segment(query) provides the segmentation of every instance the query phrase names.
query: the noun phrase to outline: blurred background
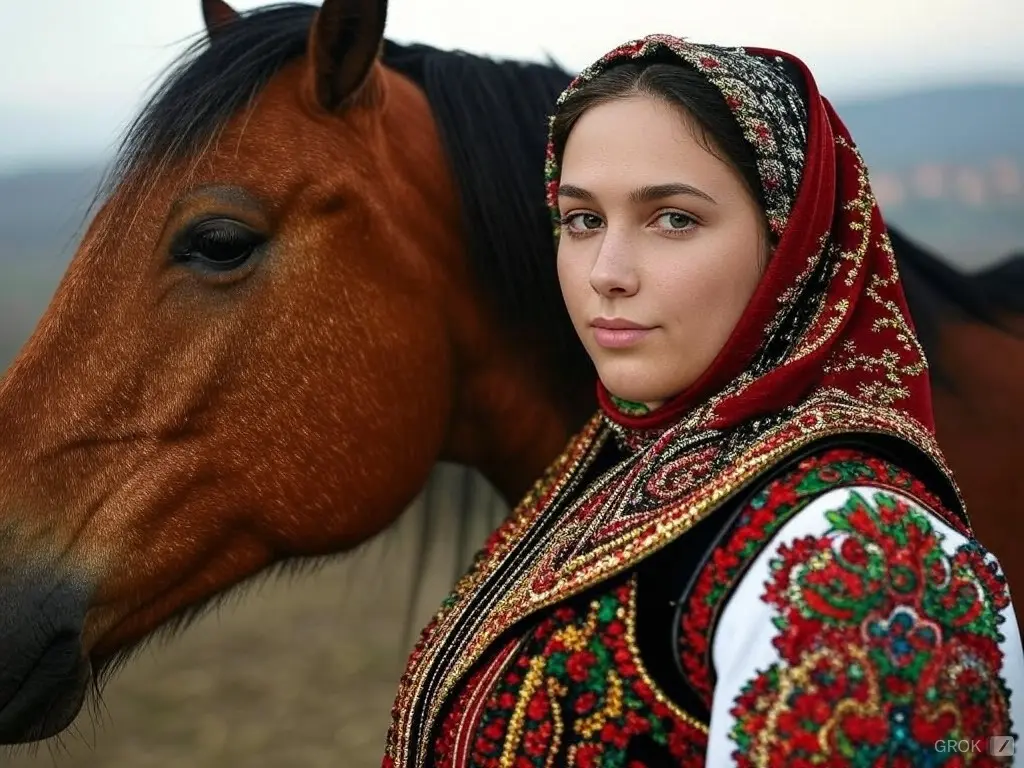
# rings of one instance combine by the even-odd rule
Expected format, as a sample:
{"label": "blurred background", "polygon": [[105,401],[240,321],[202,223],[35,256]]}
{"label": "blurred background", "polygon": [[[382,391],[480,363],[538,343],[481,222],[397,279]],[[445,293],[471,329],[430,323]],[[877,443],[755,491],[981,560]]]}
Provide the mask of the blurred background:
{"label": "blurred background", "polygon": [[[628,3],[526,0],[503,4],[466,0],[391,0],[388,35],[397,40],[534,60],[550,56],[575,71],[623,40],[659,30],[724,44],[748,44],[792,50],[809,64],[868,159],[873,184],[887,219],[961,268],[976,269],[1024,249],[1024,12],[1015,0],[864,0],[842,5],[803,0],[725,0],[700,4],[645,0]],[[395,686],[411,639],[405,632],[406,608],[414,597],[413,624],[419,629],[452,582],[457,555],[440,529],[430,556],[429,576],[414,595],[408,566],[415,558],[414,531],[424,522],[419,501],[399,526],[362,549],[306,575],[268,580],[248,590],[174,640],[149,647],[110,685],[99,712],[83,715],[73,733],[32,751],[0,756],[1,764],[15,768],[146,768],[150,766],[378,766]],[[0,372],[26,341],[74,251],[97,180],[122,130],[160,74],[202,27],[199,0],[89,0],[37,0],[19,3],[0,3]],[[481,509],[494,510],[494,497],[483,487],[478,498]],[[456,485],[455,469],[441,466],[444,481]],[[236,2],[238,10],[261,6],[261,2]]]}

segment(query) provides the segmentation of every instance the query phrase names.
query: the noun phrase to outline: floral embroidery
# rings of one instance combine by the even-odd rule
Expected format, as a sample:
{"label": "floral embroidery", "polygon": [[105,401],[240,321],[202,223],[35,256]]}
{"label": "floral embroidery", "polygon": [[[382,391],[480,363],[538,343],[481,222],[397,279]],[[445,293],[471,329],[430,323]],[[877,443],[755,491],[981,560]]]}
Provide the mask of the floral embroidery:
{"label": "floral embroidery", "polygon": [[[725,543],[717,548],[696,579],[694,587],[680,609],[678,650],[681,668],[692,688],[711,706],[713,679],[709,650],[715,622],[738,579],[772,536],[810,501],[828,489],[856,483],[860,485],[875,484],[899,490],[919,499],[931,509],[940,510],[942,505],[919,480],[895,465],[853,449],[836,449],[801,460],[792,471],[770,483],[757,493],[740,515]],[[965,535],[970,535],[957,518],[947,514],[945,521]]]}
{"label": "floral embroidery", "polygon": [[[731,711],[736,720],[731,736],[739,748],[734,754],[739,766],[789,766],[962,765],[967,761],[961,753],[936,751],[936,741],[971,739],[987,734],[1010,734],[1009,691],[998,673],[1002,663],[1000,624],[1010,596],[1003,576],[973,539],[947,554],[929,516],[897,496],[879,490],[871,501],[854,492],[843,507],[825,513],[831,527],[825,535],[800,538],[780,546],[763,599],[777,610],[775,647],[782,658],[744,686]],[[972,766],[998,765],[997,758],[975,753]]]}
{"label": "floral embroidery", "polygon": [[[676,764],[701,765],[706,747],[707,727],[666,700],[651,682],[640,663],[634,639],[635,583],[631,580],[610,589],[581,610],[565,604],[538,623],[488,695],[482,714],[471,726],[475,731],[468,764],[498,768],[545,768],[552,766],[579,768],[641,768],[645,764],[630,754],[635,740],[641,737]],[[455,767],[455,735],[466,727],[466,704],[476,695],[474,689],[484,677],[483,671],[475,673],[448,713],[435,741],[436,766],[443,768]]]}

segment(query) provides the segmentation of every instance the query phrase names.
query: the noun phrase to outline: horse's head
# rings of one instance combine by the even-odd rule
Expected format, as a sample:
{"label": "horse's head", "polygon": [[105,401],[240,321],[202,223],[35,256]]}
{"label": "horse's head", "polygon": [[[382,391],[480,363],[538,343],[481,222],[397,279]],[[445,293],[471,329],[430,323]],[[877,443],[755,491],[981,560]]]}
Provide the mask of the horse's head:
{"label": "horse's head", "polygon": [[129,132],[107,195],[37,329],[0,385],[0,743],[45,739],[67,726],[80,709],[90,678],[158,627],[281,559],[344,550],[384,529],[413,500],[451,438],[454,372],[467,348],[486,349],[488,326],[471,290],[456,192],[424,93],[379,61],[386,10],[385,0],[327,0],[320,9],[292,6],[241,17],[221,2],[205,2],[208,38],[172,75]]}

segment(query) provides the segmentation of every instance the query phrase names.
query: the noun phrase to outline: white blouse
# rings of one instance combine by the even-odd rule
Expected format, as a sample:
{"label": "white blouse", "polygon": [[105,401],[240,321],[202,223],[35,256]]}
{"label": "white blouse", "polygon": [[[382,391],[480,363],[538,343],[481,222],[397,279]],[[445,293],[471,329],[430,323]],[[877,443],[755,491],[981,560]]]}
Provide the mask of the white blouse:
{"label": "white blouse", "polygon": [[715,675],[706,766],[761,766],[820,765],[954,765],[960,756],[967,765],[1023,765],[1024,756],[1011,756],[1024,723],[1024,656],[1017,620],[996,558],[909,496],[869,486],[854,486],[825,491],[778,530],[744,574],[722,612],[711,641]]}

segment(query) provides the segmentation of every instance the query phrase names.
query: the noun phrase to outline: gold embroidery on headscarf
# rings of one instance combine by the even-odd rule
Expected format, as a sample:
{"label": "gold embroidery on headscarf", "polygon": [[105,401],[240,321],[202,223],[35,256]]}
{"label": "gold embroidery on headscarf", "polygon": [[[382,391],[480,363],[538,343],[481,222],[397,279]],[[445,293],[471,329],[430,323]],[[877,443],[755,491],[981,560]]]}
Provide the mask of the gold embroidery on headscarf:
{"label": "gold embroidery on headscarf", "polygon": [[[888,235],[884,231],[877,234],[887,276],[883,273],[872,274],[865,288],[861,299],[877,303],[884,310],[870,328],[874,333],[890,332],[898,343],[899,349],[888,346],[875,356],[859,352],[854,341],[849,339],[825,362],[824,369],[826,373],[848,372],[857,369],[873,373],[882,372],[882,379],[860,385],[858,393],[866,402],[883,406],[889,406],[911,395],[904,379],[926,374],[928,367],[923,349],[896,302],[883,297],[881,289],[898,283],[899,275],[894,253]],[[848,287],[854,286],[857,272],[871,243],[872,233],[868,225],[876,202],[870,190],[867,168],[859,151],[842,137],[837,137],[837,148],[854,153],[858,177],[858,192],[845,208],[860,215],[850,223],[851,228],[862,231],[861,243],[855,251],[839,253],[839,258],[854,265],[847,274],[845,282]]]}

